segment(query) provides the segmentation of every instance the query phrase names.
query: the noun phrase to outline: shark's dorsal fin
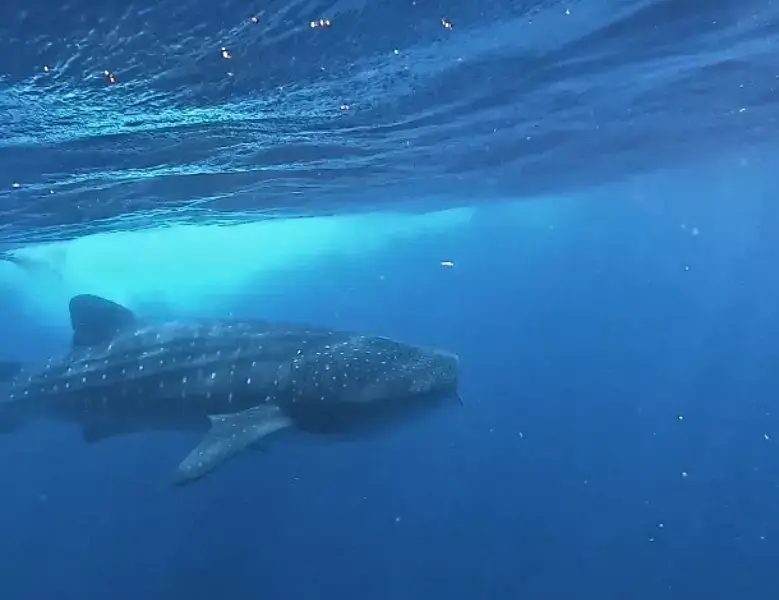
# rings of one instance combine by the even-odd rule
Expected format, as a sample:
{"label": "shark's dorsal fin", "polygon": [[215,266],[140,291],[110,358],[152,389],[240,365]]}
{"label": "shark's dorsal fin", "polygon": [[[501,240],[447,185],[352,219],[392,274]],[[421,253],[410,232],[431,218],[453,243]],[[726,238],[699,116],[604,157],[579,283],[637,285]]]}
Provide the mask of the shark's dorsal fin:
{"label": "shark's dorsal fin", "polygon": [[136,321],[134,314],[124,306],[95,295],[84,294],[75,296],[70,300],[69,307],[73,334],[73,347],[83,347],[95,345],[108,341],[120,331],[132,326]]}

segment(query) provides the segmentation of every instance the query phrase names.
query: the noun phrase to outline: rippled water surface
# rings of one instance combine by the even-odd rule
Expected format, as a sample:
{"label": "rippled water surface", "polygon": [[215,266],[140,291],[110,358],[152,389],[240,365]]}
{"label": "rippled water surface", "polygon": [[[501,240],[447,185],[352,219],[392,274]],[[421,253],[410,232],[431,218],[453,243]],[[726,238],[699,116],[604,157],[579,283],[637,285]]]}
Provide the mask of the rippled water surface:
{"label": "rippled water surface", "polygon": [[379,206],[411,211],[419,206],[468,204],[574,190],[767,142],[776,135],[779,73],[776,57],[779,5],[763,0],[701,2],[631,0],[466,2],[417,0],[313,2],[270,0],[262,3],[153,0],[96,3],[77,0],[54,6],[40,0],[12,1],[0,7],[0,233],[7,245],[166,222],[355,211]]}

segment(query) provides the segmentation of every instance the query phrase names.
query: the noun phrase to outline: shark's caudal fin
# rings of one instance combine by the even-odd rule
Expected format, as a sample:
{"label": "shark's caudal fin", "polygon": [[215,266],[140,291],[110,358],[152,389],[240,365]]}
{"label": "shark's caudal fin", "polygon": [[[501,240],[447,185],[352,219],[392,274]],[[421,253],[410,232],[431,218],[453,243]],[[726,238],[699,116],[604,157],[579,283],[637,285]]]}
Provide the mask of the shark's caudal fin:
{"label": "shark's caudal fin", "polygon": [[8,362],[0,361],[0,383],[4,383],[10,381],[20,373],[22,369],[22,364],[17,362]]}
{"label": "shark's caudal fin", "polygon": [[26,271],[33,274],[38,274],[47,273],[61,279],[62,277],[62,269],[66,256],[66,252],[64,248],[56,249],[50,248],[46,258],[38,258],[24,255],[12,250],[0,251],[0,261],[4,261],[13,264]]}
{"label": "shark's caudal fin", "polygon": [[173,480],[174,484],[181,485],[201,478],[220,464],[253,443],[268,435],[292,425],[291,420],[283,414],[277,406],[262,406],[254,407],[232,414],[210,416],[211,428],[199,444],[182,462],[176,470]]}
{"label": "shark's caudal fin", "polygon": [[77,348],[99,344],[109,340],[120,331],[134,325],[136,321],[134,314],[124,306],[98,296],[85,294],[74,296],[69,303],[70,314],[73,331],[73,346]]}
{"label": "shark's caudal fin", "polygon": [[7,410],[14,401],[13,397],[10,393],[10,387],[9,383],[22,371],[22,367],[21,363],[0,361],[0,433],[9,433],[18,429],[21,425],[21,420],[16,412],[12,410]]}

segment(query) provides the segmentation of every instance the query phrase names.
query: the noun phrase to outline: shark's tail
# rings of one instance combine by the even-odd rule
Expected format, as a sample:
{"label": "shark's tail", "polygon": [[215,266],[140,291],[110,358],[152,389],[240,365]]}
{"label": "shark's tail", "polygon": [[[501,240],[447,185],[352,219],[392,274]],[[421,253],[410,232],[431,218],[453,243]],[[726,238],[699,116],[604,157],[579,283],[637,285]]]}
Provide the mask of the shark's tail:
{"label": "shark's tail", "polygon": [[62,268],[66,258],[65,250],[52,252],[47,258],[40,258],[21,254],[13,250],[8,250],[0,251],[0,260],[14,265],[30,273],[46,273],[54,275],[58,278],[62,278]]}
{"label": "shark's tail", "polygon": [[20,373],[22,369],[22,364],[17,362],[10,362],[0,361],[0,384],[5,383],[10,381]]}
{"label": "shark's tail", "polygon": [[9,384],[22,370],[22,365],[19,363],[0,361],[0,433],[8,433],[17,430],[21,425],[21,421],[18,416],[17,412],[12,404],[12,400],[9,391]]}

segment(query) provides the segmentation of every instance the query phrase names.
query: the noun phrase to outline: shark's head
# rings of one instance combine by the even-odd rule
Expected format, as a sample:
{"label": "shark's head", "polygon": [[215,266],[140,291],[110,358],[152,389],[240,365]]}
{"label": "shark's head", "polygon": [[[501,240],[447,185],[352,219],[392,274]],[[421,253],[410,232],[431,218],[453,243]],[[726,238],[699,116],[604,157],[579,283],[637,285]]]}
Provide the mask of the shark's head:
{"label": "shark's head", "polygon": [[294,399],[285,408],[301,428],[325,432],[352,430],[370,424],[381,426],[404,420],[414,414],[441,406],[448,401],[458,399],[459,359],[457,355],[449,351],[406,344],[382,337],[368,336],[351,336],[342,342],[328,345],[311,352],[301,366],[290,371],[290,384],[294,391]]}
{"label": "shark's head", "polygon": [[457,354],[441,349],[417,347],[415,357],[409,359],[399,367],[394,375],[398,382],[409,396],[431,397],[438,398],[453,397],[458,395],[459,375],[459,358]]}
{"label": "shark's head", "polygon": [[410,408],[433,406],[444,400],[458,397],[459,371],[459,359],[457,355],[445,350],[404,344],[384,338],[364,338],[360,350],[351,360],[352,364],[361,362],[366,368],[352,369],[346,382],[344,399],[349,403],[386,408],[391,412],[403,412]]}

